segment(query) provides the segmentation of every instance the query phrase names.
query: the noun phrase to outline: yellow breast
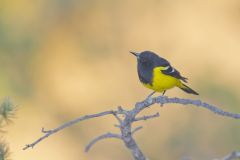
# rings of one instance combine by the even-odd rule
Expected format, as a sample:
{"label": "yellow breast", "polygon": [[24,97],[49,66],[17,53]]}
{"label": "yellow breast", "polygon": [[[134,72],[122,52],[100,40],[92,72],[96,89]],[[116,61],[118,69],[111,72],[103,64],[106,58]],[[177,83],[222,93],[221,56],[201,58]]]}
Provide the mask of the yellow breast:
{"label": "yellow breast", "polygon": [[180,80],[174,77],[167,75],[164,74],[160,71],[165,69],[165,67],[156,67],[155,69],[154,67],[153,73],[152,84],[142,84],[146,87],[158,92],[163,92],[163,91],[174,87],[180,84],[181,83]]}

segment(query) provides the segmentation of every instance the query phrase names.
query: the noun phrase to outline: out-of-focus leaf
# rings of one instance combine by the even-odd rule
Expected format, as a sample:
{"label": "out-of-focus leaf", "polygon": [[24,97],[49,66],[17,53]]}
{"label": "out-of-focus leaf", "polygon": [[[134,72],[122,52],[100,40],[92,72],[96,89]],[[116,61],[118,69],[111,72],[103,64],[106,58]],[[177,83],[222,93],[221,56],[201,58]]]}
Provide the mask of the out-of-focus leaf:
{"label": "out-of-focus leaf", "polygon": [[10,99],[11,98],[5,98],[1,104],[0,107],[0,125],[2,125],[7,122],[10,122],[12,117],[14,116],[14,111],[16,110],[16,106],[14,105]]}

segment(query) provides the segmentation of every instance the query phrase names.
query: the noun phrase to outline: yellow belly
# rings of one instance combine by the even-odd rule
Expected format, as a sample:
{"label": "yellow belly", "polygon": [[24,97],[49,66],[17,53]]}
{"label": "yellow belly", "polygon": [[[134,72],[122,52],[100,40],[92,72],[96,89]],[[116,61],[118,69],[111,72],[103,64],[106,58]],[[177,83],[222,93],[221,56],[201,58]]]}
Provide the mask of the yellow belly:
{"label": "yellow belly", "polygon": [[161,72],[162,69],[164,69],[164,67],[156,67],[153,71],[153,75],[152,84],[142,84],[146,87],[153,90],[158,92],[162,92],[171,88],[176,87],[174,86],[179,86],[181,83],[182,82],[178,79],[171,76],[166,75]]}

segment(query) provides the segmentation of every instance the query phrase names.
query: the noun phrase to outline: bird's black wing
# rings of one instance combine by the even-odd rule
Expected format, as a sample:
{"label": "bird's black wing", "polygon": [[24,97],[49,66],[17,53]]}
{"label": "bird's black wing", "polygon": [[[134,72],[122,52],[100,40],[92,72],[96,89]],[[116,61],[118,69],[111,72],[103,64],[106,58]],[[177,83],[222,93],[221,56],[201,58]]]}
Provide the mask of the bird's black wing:
{"label": "bird's black wing", "polygon": [[172,67],[168,61],[166,59],[162,58],[161,59],[159,62],[161,62],[157,65],[162,66],[166,67],[165,68],[165,70],[161,70],[161,71],[163,74],[171,76],[181,80],[187,83],[187,78],[186,78],[182,76],[181,75],[179,71]]}
{"label": "bird's black wing", "polygon": [[169,65],[170,66],[166,66],[166,70],[161,70],[163,74],[169,75],[176,78],[181,80],[187,83],[187,78],[181,76],[179,71],[176,70],[176,69]]}

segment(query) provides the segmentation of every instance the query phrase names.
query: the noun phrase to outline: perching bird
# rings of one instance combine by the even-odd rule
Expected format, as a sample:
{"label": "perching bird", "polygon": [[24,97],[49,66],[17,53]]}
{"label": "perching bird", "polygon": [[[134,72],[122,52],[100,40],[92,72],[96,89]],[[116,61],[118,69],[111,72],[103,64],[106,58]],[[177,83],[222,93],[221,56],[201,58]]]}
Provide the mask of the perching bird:
{"label": "perching bird", "polygon": [[176,86],[177,87],[190,94],[193,94],[198,95],[198,93],[183,83],[183,82],[187,83],[187,78],[183,77],[176,69],[171,66],[169,62],[165,59],[150,51],[146,51],[139,53],[133,52],[129,52],[136,56],[137,60],[137,67],[139,79],[143,84],[145,86],[155,91],[149,95],[149,97],[153,95],[156,92],[163,92],[163,96],[166,91],[167,90],[172,88]]}

